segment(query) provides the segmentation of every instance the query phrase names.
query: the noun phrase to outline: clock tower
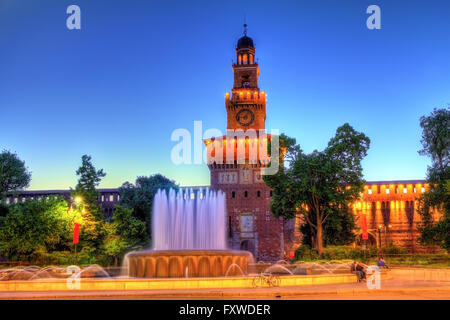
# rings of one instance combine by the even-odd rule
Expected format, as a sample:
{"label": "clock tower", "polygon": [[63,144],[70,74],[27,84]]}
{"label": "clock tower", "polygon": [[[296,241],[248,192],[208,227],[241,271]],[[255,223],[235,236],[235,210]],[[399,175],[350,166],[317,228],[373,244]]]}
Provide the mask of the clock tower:
{"label": "clock tower", "polygon": [[[265,130],[266,108],[266,94],[258,88],[259,67],[255,60],[255,47],[252,39],[247,36],[247,25],[244,25],[244,35],[238,40],[236,48],[236,61],[233,65],[234,81],[231,93],[225,93],[225,104],[227,112],[227,135],[204,140],[207,147],[211,148],[211,152],[208,156],[208,166],[210,170],[212,189],[222,191],[226,194],[227,216],[227,231],[229,247],[233,249],[251,251],[257,261],[276,261],[285,257],[291,252],[293,247],[289,236],[294,233],[292,223],[276,217],[270,212],[270,202],[272,198],[272,191],[265,183],[261,176],[262,169],[267,167],[268,163],[259,157],[256,161],[251,161],[249,155],[250,147],[271,139],[271,135],[261,136],[259,130]],[[244,161],[239,161],[235,154],[230,159],[224,155],[237,150],[242,146],[245,150]],[[257,132],[257,136],[251,136],[252,132]],[[245,137],[239,136],[239,132],[243,133]],[[218,150],[224,151],[216,156]]]}
{"label": "clock tower", "polygon": [[226,101],[227,117],[227,129],[240,129],[244,130],[251,129],[259,130],[260,129],[265,129],[266,107],[266,99],[264,90],[261,92],[258,86],[259,67],[255,60],[255,48],[252,39],[247,36],[247,25],[244,23],[244,36],[239,39],[236,48],[236,61],[233,65],[234,79],[234,83],[231,94],[227,93],[225,97]]}

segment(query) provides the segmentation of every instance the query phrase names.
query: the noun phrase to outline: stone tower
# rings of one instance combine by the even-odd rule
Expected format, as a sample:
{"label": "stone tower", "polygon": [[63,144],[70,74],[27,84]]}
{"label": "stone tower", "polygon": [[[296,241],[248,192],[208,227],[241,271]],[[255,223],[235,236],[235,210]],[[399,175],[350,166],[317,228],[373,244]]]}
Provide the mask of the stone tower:
{"label": "stone tower", "polygon": [[[225,103],[227,114],[227,131],[236,130],[244,133],[245,137],[233,136],[228,135],[205,140],[205,144],[210,146],[216,144],[223,150],[223,161],[213,161],[208,153],[208,164],[211,176],[211,188],[225,192],[226,196],[228,219],[227,232],[230,248],[252,252],[257,261],[276,261],[285,257],[291,251],[289,235],[293,233],[293,223],[286,223],[281,219],[276,219],[270,211],[270,204],[272,192],[262,179],[261,171],[266,165],[259,158],[255,161],[249,161],[248,152],[249,145],[254,142],[259,142],[260,135],[251,137],[246,135],[249,131],[265,129],[266,109],[266,97],[264,91],[260,91],[258,85],[259,67],[255,60],[255,49],[253,41],[247,34],[247,28],[244,24],[244,35],[238,40],[236,48],[236,61],[233,65],[234,81],[232,92],[225,94]],[[241,162],[235,157],[225,159],[227,150],[236,150],[240,144],[246,145],[245,162]]]}
{"label": "stone tower", "polygon": [[244,26],[244,36],[239,39],[236,48],[236,62],[233,66],[234,78],[234,83],[231,96],[227,92],[226,96],[227,122],[227,129],[241,129],[245,130],[250,129],[265,129],[266,109],[266,99],[264,91],[262,93],[258,87],[259,67],[255,60],[255,48],[252,39],[247,36],[246,24]]}

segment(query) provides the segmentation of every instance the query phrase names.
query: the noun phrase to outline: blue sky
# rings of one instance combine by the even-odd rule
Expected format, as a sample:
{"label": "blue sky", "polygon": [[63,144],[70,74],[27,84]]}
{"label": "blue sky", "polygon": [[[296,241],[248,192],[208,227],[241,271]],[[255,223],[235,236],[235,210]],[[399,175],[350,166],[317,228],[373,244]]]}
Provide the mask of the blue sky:
{"label": "blue sky", "polygon": [[[32,172],[33,178],[30,189],[67,188],[76,184],[75,170],[80,164],[82,154],[91,154],[96,166],[108,172],[101,187],[116,187],[125,181],[133,181],[139,175],[161,173],[184,185],[209,185],[209,172],[206,165],[173,165],[169,154],[175,143],[170,140],[171,132],[179,127],[193,131],[193,120],[202,120],[204,129],[213,128],[226,129],[224,93],[231,90],[233,79],[231,65],[237,40],[242,34],[244,15],[249,26],[248,33],[254,40],[260,68],[260,88],[268,94],[266,127],[278,129],[295,138],[306,152],[323,148],[339,126],[347,122],[370,137],[372,141],[368,156],[363,162],[365,178],[371,180],[424,179],[429,160],[416,152],[421,148],[419,117],[450,102],[450,1],[372,1],[357,0],[335,1],[219,1],[55,0],[0,0],[0,148],[17,152]],[[68,30],[66,26],[66,9],[71,3],[81,7],[81,30]],[[373,3],[381,7],[381,30],[368,30],[366,8]]]}

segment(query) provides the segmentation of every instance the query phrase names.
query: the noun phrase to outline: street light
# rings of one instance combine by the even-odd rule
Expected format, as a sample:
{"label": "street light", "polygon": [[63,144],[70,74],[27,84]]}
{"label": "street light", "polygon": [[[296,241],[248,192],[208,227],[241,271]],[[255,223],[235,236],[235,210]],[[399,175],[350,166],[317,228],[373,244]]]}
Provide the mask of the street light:
{"label": "street light", "polygon": [[[392,226],[390,223],[388,226],[384,225],[385,242],[385,245],[387,245],[387,229],[391,229],[392,227]],[[378,227],[378,232],[380,247],[382,246],[381,235],[381,230],[383,227],[384,226],[380,224]]]}

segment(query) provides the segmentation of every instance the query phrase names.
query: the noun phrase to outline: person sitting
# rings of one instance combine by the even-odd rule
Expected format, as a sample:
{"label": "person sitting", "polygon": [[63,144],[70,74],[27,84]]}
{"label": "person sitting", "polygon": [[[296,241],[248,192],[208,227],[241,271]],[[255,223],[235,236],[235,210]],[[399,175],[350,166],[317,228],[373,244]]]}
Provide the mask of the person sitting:
{"label": "person sitting", "polygon": [[358,263],[357,263],[356,267],[356,271],[360,273],[360,281],[363,280],[365,281],[366,279],[366,273],[364,269],[364,265],[360,262]]}
{"label": "person sitting", "polygon": [[357,270],[357,267],[358,265],[354,260],[350,267],[350,269],[351,273],[352,273],[356,274],[357,278],[357,281],[360,282],[361,282],[363,277],[363,273],[361,271]]}
{"label": "person sitting", "polygon": [[383,258],[381,256],[378,260],[378,265],[380,268],[384,268],[388,269],[389,268],[386,264]]}

